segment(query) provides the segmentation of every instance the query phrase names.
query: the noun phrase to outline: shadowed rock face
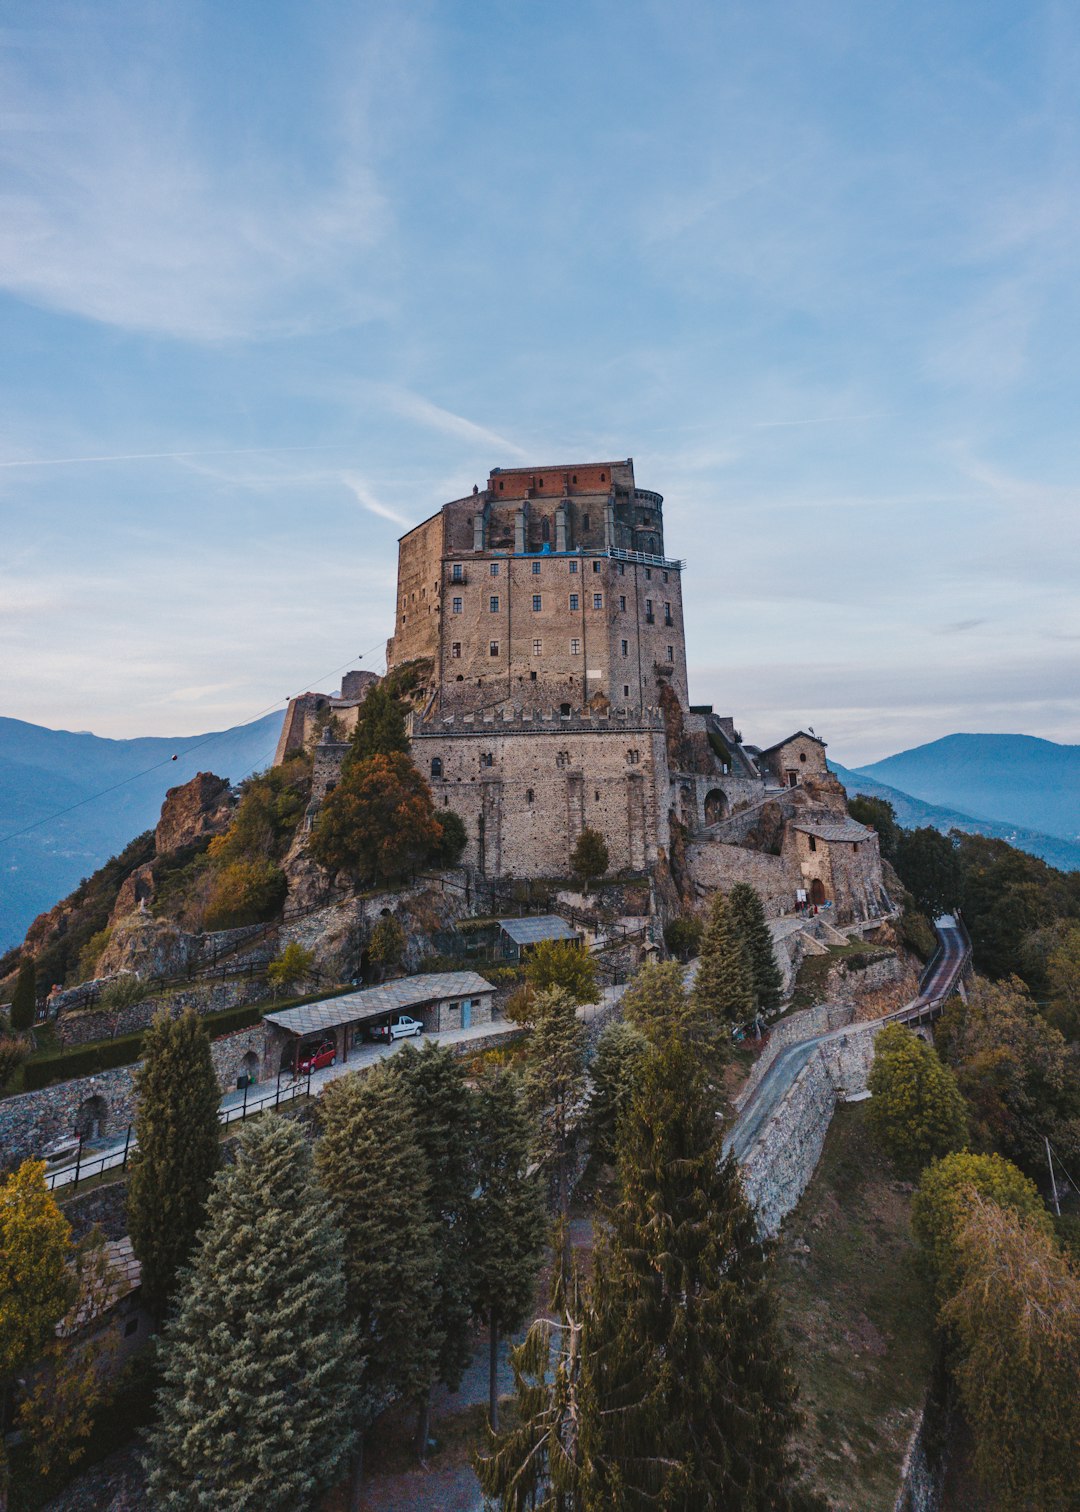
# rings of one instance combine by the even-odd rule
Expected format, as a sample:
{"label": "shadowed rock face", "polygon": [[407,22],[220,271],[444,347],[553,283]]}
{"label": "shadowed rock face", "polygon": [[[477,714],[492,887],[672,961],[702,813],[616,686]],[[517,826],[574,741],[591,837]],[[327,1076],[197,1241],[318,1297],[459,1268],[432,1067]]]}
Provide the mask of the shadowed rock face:
{"label": "shadowed rock face", "polygon": [[179,850],[205,836],[220,833],[227,827],[232,813],[228,781],[209,772],[200,772],[186,784],[168,790],[155,831],[155,849],[158,856]]}

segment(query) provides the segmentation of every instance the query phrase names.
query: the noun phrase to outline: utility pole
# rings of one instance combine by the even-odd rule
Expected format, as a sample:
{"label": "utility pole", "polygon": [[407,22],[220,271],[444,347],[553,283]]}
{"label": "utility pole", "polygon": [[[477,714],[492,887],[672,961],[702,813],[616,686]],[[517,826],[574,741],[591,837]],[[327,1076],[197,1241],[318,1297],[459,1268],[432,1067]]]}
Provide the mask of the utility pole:
{"label": "utility pole", "polygon": [[1048,1137],[1044,1136],[1044,1140],[1050,1173],[1052,1196],[1053,1203],[1056,1215],[1060,1218],[1061,1214],[1058,1194],[1050,1145]]}

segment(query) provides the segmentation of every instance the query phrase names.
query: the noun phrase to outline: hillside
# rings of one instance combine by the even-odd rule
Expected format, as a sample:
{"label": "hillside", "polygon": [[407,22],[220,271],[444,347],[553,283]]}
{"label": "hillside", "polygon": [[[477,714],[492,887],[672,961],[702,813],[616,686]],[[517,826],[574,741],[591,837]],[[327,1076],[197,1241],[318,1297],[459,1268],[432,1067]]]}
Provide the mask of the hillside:
{"label": "hillside", "polygon": [[860,775],[883,782],[926,802],[957,810],[978,819],[987,819],[1071,841],[1080,841],[1080,746],[1059,744],[1025,735],[955,734],[858,768]]}
{"label": "hillside", "polygon": [[946,834],[951,828],[1004,841],[1064,871],[1080,870],[1080,843],[1021,827],[1013,823],[978,818],[954,808],[929,803],[866,775],[863,769],[849,769],[830,761],[830,766],[851,796],[860,795],[884,799],[893,805],[898,820],[905,828],[932,827]]}
{"label": "hillside", "polygon": [[[89,733],[54,730],[5,717],[0,722],[0,951],[20,941],[29,924],[140,832],[155,825],[166,789],[188,781],[198,770],[210,768],[235,782],[272,761],[283,715],[274,712],[254,722],[206,735],[109,740]],[[14,833],[39,824],[24,835]]]}

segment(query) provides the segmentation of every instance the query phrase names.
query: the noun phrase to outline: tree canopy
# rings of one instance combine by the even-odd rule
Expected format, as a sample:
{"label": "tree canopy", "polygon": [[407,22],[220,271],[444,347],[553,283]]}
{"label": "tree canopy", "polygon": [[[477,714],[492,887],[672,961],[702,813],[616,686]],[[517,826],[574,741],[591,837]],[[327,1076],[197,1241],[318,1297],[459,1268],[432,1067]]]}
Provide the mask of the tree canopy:
{"label": "tree canopy", "polygon": [[346,770],[353,763],[365,761],[376,756],[385,756],[397,753],[407,754],[409,749],[404,710],[384,680],[371,685],[359,706],[357,724],[351,738],[350,747],[345,763]]}
{"label": "tree canopy", "polygon": [[392,881],[403,877],[422,865],[444,835],[436,815],[427,783],[406,755],[397,752],[372,756],[352,763],[323,805],[311,836],[312,855],[327,870],[347,870],[359,881]]}
{"label": "tree canopy", "polygon": [[962,871],[953,839],[930,827],[914,829],[901,831],[896,844],[894,863],[904,885],[912,895],[918,908],[932,918],[951,911],[961,902]]}
{"label": "tree canopy", "polygon": [[756,889],[745,883],[737,883],[732,888],[728,898],[728,903],[743,944],[750,976],[750,983],[755,1005],[759,1012],[770,1012],[780,1007],[783,978],[777,962],[771,934],[769,930],[762,901]]}
{"label": "tree canopy", "polygon": [[570,867],[573,874],[587,889],[590,883],[606,873],[610,864],[609,850],[603,835],[595,829],[587,826],[580,831],[570,857]]}
{"label": "tree canopy", "polygon": [[578,943],[568,940],[543,940],[529,950],[526,960],[525,971],[526,980],[535,992],[543,992],[554,988],[561,989],[568,993],[576,1004],[596,1003],[600,1001],[600,990],[597,982],[595,962],[591,954]]}
{"label": "tree canopy", "polygon": [[929,1044],[902,1024],[891,1024],[882,1029],[875,1039],[874,1058],[867,1085],[873,1097],[868,1110],[868,1123],[872,1133],[903,1175],[914,1175],[931,1160],[963,1148],[967,1137],[967,1112],[955,1078]]}

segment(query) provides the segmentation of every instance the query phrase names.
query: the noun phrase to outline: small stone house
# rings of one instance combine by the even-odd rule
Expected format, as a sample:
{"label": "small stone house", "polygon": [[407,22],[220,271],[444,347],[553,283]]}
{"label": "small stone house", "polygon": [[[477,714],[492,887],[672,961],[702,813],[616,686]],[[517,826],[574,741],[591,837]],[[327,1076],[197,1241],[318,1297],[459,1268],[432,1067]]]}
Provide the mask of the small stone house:
{"label": "small stone house", "polygon": [[796,870],[808,904],[815,906],[831,905],[841,920],[867,919],[878,915],[889,903],[880,894],[880,853],[877,833],[847,816],[827,814],[821,817],[797,816],[786,825],[782,856],[794,874]]}
{"label": "small stone house", "polygon": [[826,743],[811,733],[799,730],[793,735],[759,752],[756,762],[764,778],[776,785],[786,787],[798,787],[807,776],[827,774],[828,769],[825,755]]}

